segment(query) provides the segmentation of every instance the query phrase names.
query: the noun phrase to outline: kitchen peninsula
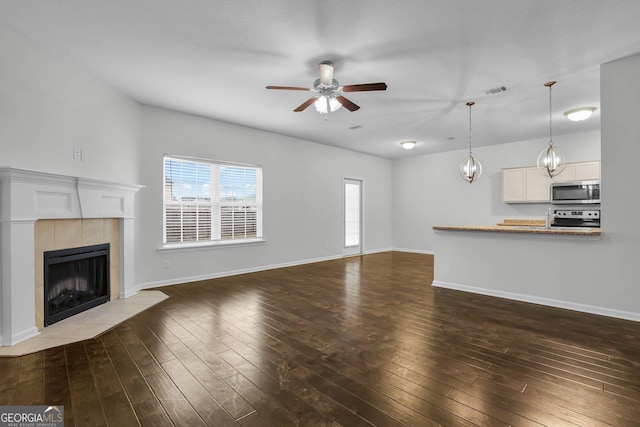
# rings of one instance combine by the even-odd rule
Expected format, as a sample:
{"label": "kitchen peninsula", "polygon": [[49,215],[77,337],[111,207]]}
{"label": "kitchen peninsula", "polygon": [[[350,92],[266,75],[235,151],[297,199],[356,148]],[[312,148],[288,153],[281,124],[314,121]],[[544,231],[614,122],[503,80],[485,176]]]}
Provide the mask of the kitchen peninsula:
{"label": "kitchen peninsula", "polygon": [[533,225],[511,225],[507,222],[499,225],[469,226],[434,226],[434,275],[433,286],[580,311],[629,319],[629,314],[596,306],[580,301],[580,295],[576,293],[582,283],[588,283],[598,271],[598,266],[591,254],[596,246],[607,245],[611,237],[605,233],[601,235],[600,228],[569,229],[564,227],[549,228]]}

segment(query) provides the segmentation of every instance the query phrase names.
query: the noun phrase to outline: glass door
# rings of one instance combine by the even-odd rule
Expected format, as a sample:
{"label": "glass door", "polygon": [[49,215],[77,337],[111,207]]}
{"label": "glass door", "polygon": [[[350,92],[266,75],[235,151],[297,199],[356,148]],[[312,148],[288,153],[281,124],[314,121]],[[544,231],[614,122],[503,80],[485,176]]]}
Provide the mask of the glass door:
{"label": "glass door", "polygon": [[345,177],[343,188],[344,197],[343,204],[343,253],[345,256],[361,254],[362,252],[361,244],[362,238],[362,198],[361,196],[362,180],[346,179]]}

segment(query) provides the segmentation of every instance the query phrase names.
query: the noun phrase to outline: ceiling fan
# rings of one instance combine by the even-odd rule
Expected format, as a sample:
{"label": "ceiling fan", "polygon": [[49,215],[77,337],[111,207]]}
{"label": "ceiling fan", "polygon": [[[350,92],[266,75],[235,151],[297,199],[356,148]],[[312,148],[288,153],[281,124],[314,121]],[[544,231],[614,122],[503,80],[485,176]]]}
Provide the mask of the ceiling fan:
{"label": "ceiling fan", "polygon": [[304,110],[312,104],[314,104],[316,110],[322,114],[326,114],[335,111],[343,106],[351,112],[358,110],[360,107],[340,94],[343,92],[376,91],[386,90],[387,86],[385,82],[360,84],[340,86],[338,81],[333,78],[334,67],[332,61],[322,61],[318,66],[320,78],[315,80],[312,88],[302,87],[280,86],[266,86],[266,89],[291,90],[297,90],[315,92],[315,95],[310,98],[295,109],[294,112],[300,112]]}

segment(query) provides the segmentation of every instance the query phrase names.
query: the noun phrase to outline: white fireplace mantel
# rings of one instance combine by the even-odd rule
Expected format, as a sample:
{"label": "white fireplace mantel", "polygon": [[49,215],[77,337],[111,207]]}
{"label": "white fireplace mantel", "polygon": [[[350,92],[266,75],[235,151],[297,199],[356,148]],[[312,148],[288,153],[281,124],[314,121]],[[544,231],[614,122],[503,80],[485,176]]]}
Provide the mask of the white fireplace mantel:
{"label": "white fireplace mantel", "polygon": [[35,222],[41,219],[120,218],[120,258],[120,297],[124,298],[135,294],[134,271],[134,195],[144,186],[124,184],[5,167],[0,170],[0,346],[13,345],[38,334],[35,317],[34,264],[35,238],[34,234]]}

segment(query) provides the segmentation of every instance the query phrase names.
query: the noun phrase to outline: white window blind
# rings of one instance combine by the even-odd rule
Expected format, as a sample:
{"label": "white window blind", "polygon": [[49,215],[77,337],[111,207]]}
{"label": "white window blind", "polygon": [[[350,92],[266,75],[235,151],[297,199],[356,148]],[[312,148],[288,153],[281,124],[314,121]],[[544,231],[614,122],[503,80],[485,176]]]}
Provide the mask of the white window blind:
{"label": "white window blind", "polygon": [[164,201],[163,205],[164,219],[164,243],[187,243],[232,240],[254,239],[262,237],[262,169],[258,166],[238,165],[221,162],[164,156]]}

